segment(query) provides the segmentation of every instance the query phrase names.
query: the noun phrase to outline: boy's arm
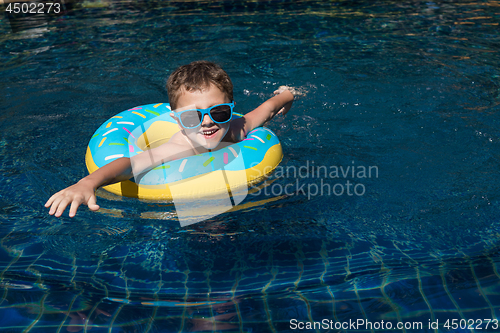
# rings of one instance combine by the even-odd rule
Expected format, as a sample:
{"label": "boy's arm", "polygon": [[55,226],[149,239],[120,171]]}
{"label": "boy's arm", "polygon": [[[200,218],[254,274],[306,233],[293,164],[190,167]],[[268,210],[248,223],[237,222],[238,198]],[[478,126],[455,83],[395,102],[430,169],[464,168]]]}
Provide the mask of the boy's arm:
{"label": "boy's arm", "polygon": [[287,89],[281,89],[276,91],[277,95],[269,99],[254,110],[235,120],[235,126],[231,125],[236,131],[237,140],[239,141],[245,137],[251,131],[256,128],[261,126],[265,123],[273,118],[277,114],[281,114],[285,115],[291,108],[294,98],[293,93]]}
{"label": "boy's arm", "polygon": [[44,207],[50,207],[49,214],[60,217],[68,205],[70,205],[69,217],[74,217],[80,204],[86,204],[91,210],[96,211],[99,207],[96,202],[95,190],[103,185],[107,185],[130,179],[135,175],[139,174],[160,164],[171,160],[191,155],[193,154],[184,146],[167,142],[160,146],[129,158],[124,157],[115,160],[105,165],[86,177],[82,178],[79,182],[60,191],[51,196]]}

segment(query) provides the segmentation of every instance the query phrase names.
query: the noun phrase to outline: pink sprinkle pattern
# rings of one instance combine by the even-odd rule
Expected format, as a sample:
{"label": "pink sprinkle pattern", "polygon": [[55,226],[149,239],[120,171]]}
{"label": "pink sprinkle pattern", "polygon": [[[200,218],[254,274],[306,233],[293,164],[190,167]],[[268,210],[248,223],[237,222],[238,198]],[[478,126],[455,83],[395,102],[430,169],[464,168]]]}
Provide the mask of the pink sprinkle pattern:
{"label": "pink sprinkle pattern", "polygon": [[126,131],[135,139],[135,137],[129,130],[124,127],[122,128]]}

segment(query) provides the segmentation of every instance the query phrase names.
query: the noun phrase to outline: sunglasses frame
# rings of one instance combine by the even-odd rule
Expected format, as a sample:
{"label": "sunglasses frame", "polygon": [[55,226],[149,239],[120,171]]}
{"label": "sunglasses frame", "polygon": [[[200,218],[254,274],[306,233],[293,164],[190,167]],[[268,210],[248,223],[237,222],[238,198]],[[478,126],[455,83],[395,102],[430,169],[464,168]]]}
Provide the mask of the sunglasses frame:
{"label": "sunglasses frame", "polygon": [[[208,108],[204,109],[191,109],[185,110],[178,112],[173,111],[174,115],[178,118],[182,126],[187,129],[192,129],[198,127],[202,124],[204,117],[204,116],[208,114],[211,120],[216,123],[219,124],[227,123],[228,122],[232,119],[234,106],[235,104],[233,100],[231,103],[226,103],[218,104]],[[226,121],[220,122],[213,119],[211,114],[211,110],[219,106],[223,106],[226,105],[230,107],[231,113],[230,118]],[[184,125],[181,118],[181,114],[187,112],[192,112],[194,111],[201,112],[201,117],[200,122],[196,126],[192,126],[188,127]]]}

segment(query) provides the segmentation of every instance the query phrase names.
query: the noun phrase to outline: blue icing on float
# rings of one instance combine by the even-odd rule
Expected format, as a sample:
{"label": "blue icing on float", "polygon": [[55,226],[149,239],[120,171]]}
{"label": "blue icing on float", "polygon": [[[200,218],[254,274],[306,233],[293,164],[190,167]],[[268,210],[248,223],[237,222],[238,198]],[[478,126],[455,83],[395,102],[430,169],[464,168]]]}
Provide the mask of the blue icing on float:
{"label": "blue icing on float", "polygon": [[[232,191],[237,187],[248,186],[260,180],[275,169],[282,159],[281,145],[276,135],[269,129],[261,127],[250,132],[244,140],[218,150],[167,162],[154,168],[134,179],[103,187],[108,191],[120,195],[148,199],[172,199],[171,186],[178,185],[187,180],[197,180],[179,193],[184,197],[201,197],[226,193],[229,187]],[[168,141],[179,129],[177,123],[170,115],[170,107],[168,103],[160,103],[140,106],[121,112],[103,123],[91,138],[87,149],[86,160],[87,167],[90,173],[120,157],[131,157],[138,154],[147,154],[147,150],[158,146]],[[214,183],[202,176],[223,171],[226,184]],[[239,113],[232,117],[242,117]],[[198,188],[193,190],[193,184]],[[205,179],[199,181],[197,177]]]}

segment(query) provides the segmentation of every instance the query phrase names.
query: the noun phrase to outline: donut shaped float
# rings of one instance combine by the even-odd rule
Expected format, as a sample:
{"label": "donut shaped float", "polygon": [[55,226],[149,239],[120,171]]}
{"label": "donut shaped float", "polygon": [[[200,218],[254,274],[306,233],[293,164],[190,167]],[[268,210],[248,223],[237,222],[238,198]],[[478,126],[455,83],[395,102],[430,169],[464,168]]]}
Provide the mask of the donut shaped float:
{"label": "donut shaped float", "polygon": [[[242,141],[214,151],[167,162],[152,169],[138,177],[103,187],[107,191],[122,196],[153,200],[172,200],[176,198],[188,199],[230,194],[234,195],[239,191],[247,191],[248,187],[260,181],[275,169],[283,157],[281,145],[276,135],[268,128],[260,127],[248,133],[247,138]],[[135,107],[115,115],[101,125],[90,139],[85,157],[87,169],[91,173],[114,160],[123,157],[131,157],[137,154],[146,153],[148,149],[156,147],[168,141],[179,129],[177,123],[170,115],[171,110],[168,102]],[[243,115],[234,113],[232,117],[240,117]]]}

